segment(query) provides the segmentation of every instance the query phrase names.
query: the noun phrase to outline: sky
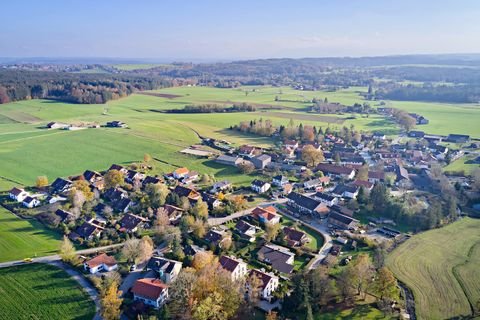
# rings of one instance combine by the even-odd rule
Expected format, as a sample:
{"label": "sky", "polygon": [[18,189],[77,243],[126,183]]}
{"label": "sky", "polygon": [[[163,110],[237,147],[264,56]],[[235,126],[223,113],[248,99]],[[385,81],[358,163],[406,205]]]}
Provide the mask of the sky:
{"label": "sky", "polygon": [[480,0],[311,0],[255,0],[230,1],[210,0],[134,0],[73,0],[67,1],[55,0],[4,0],[1,6],[0,30],[0,57],[87,57],[144,58],[164,60],[224,60],[290,57],[372,56],[403,54],[456,53],[480,53]]}

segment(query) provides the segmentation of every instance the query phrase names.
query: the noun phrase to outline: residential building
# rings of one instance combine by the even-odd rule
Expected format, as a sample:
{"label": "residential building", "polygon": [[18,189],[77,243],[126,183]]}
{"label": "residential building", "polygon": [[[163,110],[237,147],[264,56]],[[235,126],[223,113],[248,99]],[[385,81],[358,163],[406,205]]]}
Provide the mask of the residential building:
{"label": "residential building", "polygon": [[68,223],[75,220],[75,215],[67,211],[61,209],[57,209],[55,212],[55,215],[59,217],[61,223]]}
{"label": "residential building", "polygon": [[[266,300],[270,300],[273,296],[273,292],[278,288],[279,284],[279,278],[272,273],[266,273],[257,269],[252,269],[249,273],[249,277],[254,277],[258,278],[261,282],[261,297]],[[247,290],[248,288],[248,281],[247,283]]]}
{"label": "residential building", "polygon": [[272,268],[282,273],[288,274],[292,272],[294,267],[294,260],[295,254],[291,252],[288,248],[270,244],[266,244],[257,252],[257,258],[261,261],[270,264]]}
{"label": "residential building", "polygon": [[40,200],[39,200],[36,198],[31,196],[27,196],[22,202],[23,205],[28,208],[32,208],[36,207],[40,205]]}
{"label": "residential building", "polygon": [[243,159],[239,157],[235,156],[221,155],[215,161],[215,162],[226,165],[232,166],[236,166],[243,162]]}
{"label": "residential building", "polygon": [[51,188],[52,193],[64,193],[70,190],[73,184],[72,185],[72,181],[61,178],[58,178],[52,183]]}
{"label": "residential building", "polygon": [[9,192],[9,198],[17,201],[18,202],[23,202],[29,195],[30,194],[23,189],[14,187]]}
{"label": "residential building", "polygon": [[303,195],[295,192],[291,192],[287,197],[288,201],[287,202],[288,205],[303,214],[318,215],[322,216],[328,212],[328,209],[326,205],[320,201]]}
{"label": "residential building", "polygon": [[215,193],[228,190],[229,189],[233,186],[232,185],[229,181],[225,180],[224,181],[216,182],[213,186],[210,192],[213,193]]}
{"label": "residential building", "polygon": [[338,198],[329,194],[328,194],[321,192],[316,192],[313,196],[315,199],[327,205],[327,206],[331,206],[338,203]]}
{"label": "residential building", "polygon": [[251,185],[251,189],[256,192],[259,193],[263,193],[267,192],[270,188],[271,187],[270,183],[256,179],[252,181]]}
{"label": "residential building", "polygon": [[280,222],[280,220],[281,216],[276,213],[276,209],[274,207],[270,206],[265,208],[257,207],[252,211],[252,216],[256,219],[261,223],[266,224],[266,223],[275,224]]}
{"label": "residential building", "polygon": [[148,262],[146,267],[147,271],[152,270],[156,272],[158,276],[164,283],[169,284],[174,281],[180,272],[182,267],[182,263],[178,261],[167,259],[163,257],[157,256],[153,256],[155,257],[150,258],[149,262]]}
{"label": "residential building", "polygon": [[271,158],[269,155],[263,154],[258,156],[257,156],[250,159],[250,160],[257,169],[263,169],[271,162]]}
{"label": "residential building", "polygon": [[144,223],[148,221],[148,219],[142,217],[131,213],[126,213],[118,223],[120,227],[119,231],[121,232],[134,233],[135,232],[144,225]]}
{"label": "residential building", "polygon": [[274,186],[283,187],[284,185],[289,183],[289,181],[287,177],[282,175],[278,175],[274,177],[273,176],[272,183]]}
{"label": "residential building", "polygon": [[243,238],[251,242],[255,241],[255,235],[257,231],[256,227],[247,222],[243,220],[239,220],[236,224],[235,227],[235,231]]}
{"label": "residential building", "polygon": [[446,140],[447,142],[458,143],[466,143],[470,140],[470,136],[469,135],[453,134],[449,134]]}
{"label": "residential building", "polygon": [[172,174],[175,179],[181,179],[185,177],[189,172],[188,168],[182,167],[175,170],[174,170]]}
{"label": "residential building", "polygon": [[232,281],[236,281],[245,277],[248,271],[247,266],[247,264],[242,260],[234,257],[228,256],[223,256],[219,259],[219,263],[222,268],[230,272]]}
{"label": "residential building", "polygon": [[84,262],[84,270],[89,272],[92,274],[94,274],[101,271],[107,271],[105,272],[116,270],[118,267],[115,257],[109,256],[105,253],[102,253],[91,259]]}
{"label": "residential building", "polygon": [[290,227],[284,227],[283,229],[283,233],[285,236],[285,240],[288,242],[289,246],[301,246],[308,242],[309,240],[308,236],[303,232]]}
{"label": "residential building", "polygon": [[353,179],[355,175],[355,170],[350,167],[343,166],[332,164],[323,163],[318,165],[316,169],[317,171],[321,171],[326,175],[334,177],[341,177],[347,179]]}
{"label": "residential building", "polygon": [[341,214],[335,211],[333,211],[329,214],[328,219],[328,223],[336,227],[343,229],[356,229],[359,221],[358,220],[346,215]]}
{"label": "residential building", "polygon": [[147,305],[151,306],[156,309],[160,308],[168,299],[168,286],[158,279],[152,278],[144,278],[136,280],[136,281],[131,290],[133,294],[135,301],[140,301]]}
{"label": "residential building", "polygon": [[334,189],[331,193],[332,193],[332,195],[344,198],[355,199],[356,199],[357,196],[359,191],[359,187],[353,185],[349,185],[339,184]]}

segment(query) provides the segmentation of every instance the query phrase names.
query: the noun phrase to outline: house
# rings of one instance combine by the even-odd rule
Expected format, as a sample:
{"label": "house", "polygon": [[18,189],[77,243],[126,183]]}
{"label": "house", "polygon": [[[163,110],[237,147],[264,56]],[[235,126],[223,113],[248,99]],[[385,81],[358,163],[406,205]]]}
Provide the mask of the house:
{"label": "house", "polygon": [[243,238],[249,240],[247,241],[253,242],[255,239],[256,230],[257,230],[255,226],[243,220],[239,220],[236,224],[235,227],[235,231]]}
{"label": "house", "polygon": [[285,140],[284,145],[287,148],[292,149],[294,150],[298,148],[299,146],[298,142],[294,140]]}
{"label": "house", "polygon": [[383,182],[385,179],[385,173],[382,171],[369,171],[368,174],[368,180],[369,182],[374,184],[379,182]]}
{"label": "house", "polygon": [[290,227],[283,227],[283,232],[285,236],[285,240],[288,242],[289,246],[301,246],[308,242],[309,240],[308,236],[303,232]]}
{"label": "house", "polygon": [[181,179],[185,177],[189,172],[188,168],[182,167],[175,170],[174,170],[172,174],[175,179]]}
{"label": "house", "polygon": [[137,231],[138,229],[142,227],[144,223],[148,221],[148,219],[135,215],[131,213],[126,213],[118,223],[120,227],[119,231],[124,232],[132,233]]}
{"label": "house", "polygon": [[336,177],[341,177],[347,179],[353,179],[355,175],[355,170],[350,167],[343,166],[332,164],[323,163],[318,165],[316,169],[317,171],[321,171],[326,175]]}
{"label": "house", "polygon": [[111,205],[112,209],[117,212],[127,213],[129,209],[134,203],[130,199],[126,198],[122,198],[122,199],[112,202]]}
{"label": "house", "polygon": [[261,152],[261,149],[254,146],[244,145],[242,145],[239,149],[239,155],[247,158],[251,158],[255,156],[257,154]]}
{"label": "house", "polygon": [[127,124],[121,121],[111,121],[106,123],[106,127],[117,128],[126,128],[128,127]]}
{"label": "house", "polygon": [[255,168],[259,169],[263,169],[271,162],[271,158],[269,155],[263,154],[258,156],[257,156],[250,159],[250,161],[254,164]]}
{"label": "house", "polygon": [[469,135],[453,134],[449,134],[446,140],[447,142],[458,143],[466,143],[470,140],[470,136]]}
{"label": "house", "polygon": [[278,175],[274,177],[273,176],[272,183],[274,186],[283,187],[284,185],[289,183],[289,181],[287,177],[282,175]]}
{"label": "house", "polygon": [[294,267],[294,260],[295,254],[291,252],[288,248],[270,244],[266,244],[258,250],[257,254],[257,258],[261,261],[270,264],[272,268],[282,273],[288,274],[292,272]]}
{"label": "house", "polygon": [[280,220],[281,216],[276,213],[276,209],[270,206],[265,208],[257,207],[252,211],[252,216],[261,223],[266,224],[268,223],[272,224],[276,224],[280,222]]}
{"label": "house", "polygon": [[128,170],[124,177],[126,182],[131,184],[137,181],[141,181],[140,182],[145,178],[145,174],[138,172],[134,170]]}
{"label": "house", "polygon": [[82,238],[87,241],[96,238],[100,237],[101,234],[104,229],[103,227],[89,222],[85,222],[80,226],[75,230],[75,231],[70,234],[74,239],[71,240],[77,240],[75,239],[79,237]]}
{"label": "house", "polygon": [[334,205],[329,208],[330,210],[341,214],[344,215],[351,217],[353,217],[353,215],[354,211],[344,206],[338,205]]}
{"label": "house", "polygon": [[120,172],[124,174],[126,174],[128,170],[129,169],[127,169],[120,165],[116,164],[112,164],[110,168],[109,167],[109,171],[111,170],[115,170]]}
{"label": "house", "polygon": [[219,259],[219,263],[221,267],[231,273],[231,280],[234,281],[244,278],[248,271],[247,269],[247,265],[243,260],[233,257],[226,256],[224,255]]}
{"label": "house", "polygon": [[181,179],[182,183],[187,184],[193,183],[199,179],[199,173],[195,171],[190,171]]}
{"label": "house", "polygon": [[75,220],[75,215],[67,211],[61,209],[57,209],[55,212],[55,215],[59,217],[61,223],[68,223]]}
{"label": "house", "polygon": [[425,132],[421,131],[417,131],[413,130],[408,133],[409,138],[410,137],[415,138],[423,138],[425,136]]}
{"label": "house", "polygon": [[222,204],[222,203],[216,196],[209,194],[205,192],[201,192],[203,193],[201,194],[203,202],[207,203],[209,209],[212,210],[221,206]]}
{"label": "house", "polygon": [[40,201],[36,198],[31,196],[27,196],[22,202],[23,205],[28,208],[32,208],[36,207],[40,205]]}
{"label": "house", "polygon": [[158,184],[162,182],[163,181],[159,178],[158,177],[146,176],[143,180],[143,187],[145,187],[149,184]]}
{"label": "house", "polygon": [[109,256],[105,253],[102,253],[91,259],[84,262],[84,270],[89,272],[92,274],[94,274],[100,271],[105,271],[107,272],[112,271],[117,269],[118,267],[116,260],[113,256]]}
{"label": "house", "polygon": [[236,166],[243,162],[243,159],[239,157],[233,156],[224,155],[220,155],[215,161],[215,162],[226,165],[232,166]]}
{"label": "house", "polygon": [[321,180],[317,178],[318,179],[312,179],[304,182],[303,185],[304,189],[309,190],[313,190],[320,186],[322,186],[322,184]]}
{"label": "house", "polygon": [[180,272],[182,267],[182,263],[178,261],[167,259],[163,257],[157,256],[153,256],[155,257],[150,258],[149,262],[148,262],[146,267],[147,271],[152,270],[156,272],[161,280],[165,283],[169,284],[174,281]]}
{"label": "house", "polygon": [[352,185],[357,187],[359,188],[363,187],[365,190],[370,191],[371,191],[374,185],[373,183],[368,181],[360,180],[356,179],[352,184]]}
{"label": "house", "polygon": [[160,308],[164,304],[168,298],[168,286],[158,279],[152,278],[145,278],[136,280],[131,290],[134,297],[134,301],[140,301],[147,305],[151,306],[156,309]]}
{"label": "house", "polygon": [[20,188],[14,187],[9,192],[9,198],[17,201],[18,202],[23,202],[29,195],[29,193],[25,191],[26,190]]}
{"label": "house", "polygon": [[191,202],[195,202],[201,198],[201,194],[194,189],[184,186],[178,185],[174,188],[173,192],[176,194],[180,197],[187,197]]}
{"label": "house", "polygon": [[[254,277],[260,280],[261,286],[261,297],[266,300],[270,300],[273,296],[272,296],[274,291],[278,288],[279,284],[279,278],[273,274],[271,273],[266,273],[257,269],[252,269],[249,273],[249,278]],[[247,284],[247,290],[248,288],[248,282]]]}
{"label": "house", "polygon": [[287,204],[301,213],[305,214],[316,215],[322,215],[327,213],[328,209],[325,204],[320,201],[303,195],[295,192],[291,192],[287,197]]}
{"label": "house", "polygon": [[270,188],[271,187],[270,183],[256,179],[252,181],[251,185],[251,189],[256,192],[259,193],[263,193],[267,192]]}
{"label": "house", "polygon": [[378,140],[384,140],[386,139],[386,135],[382,133],[376,132],[375,132],[372,137],[373,139]]}
{"label": "house", "polygon": [[354,185],[350,185],[338,184],[332,192],[332,194],[339,197],[352,199],[356,199],[357,196],[360,188]]}
{"label": "house", "polygon": [[107,200],[111,202],[119,201],[120,200],[128,197],[128,193],[124,190],[120,188],[110,188],[104,192],[103,197]]}
{"label": "house", "polygon": [[211,244],[218,245],[221,249],[223,241],[227,238],[230,238],[229,233],[219,231],[212,229],[205,235],[204,240]]}
{"label": "house", "polygon": [[331,206],[338,203],[338,198],[329,194],[328,194],[321,192],[317,192],[312,196],[317,200],[318,200],[323,203],[327,205],[327,206]]}
{"label": "house", "polygon": [[328,223],[336,227],[343,229],[356,229],[359,221],[358,220],[346,215],[341,214],[335,211],[333,211],[329,214],[328,219]]}
{"label": "house", "polygon": [[92,183],[103,180],[103,176],[99,173],[95,171],[90,170],[86,170],[83,174],[84,179],[90,183]]}
{"label": "house", "polygon": [[229,181],[225,180],[223,181],[217,182],[215,183],[210,191],[211,193],[215,193],[228,190],[229,189],[233,186],[232,185]]}
{"label": "house", "polygon": [[52,183],[51,188],[52,193],[63,193],[67,192],[71,189],[73,184],[72,181],[61,178],[58,178]]}
{"label": "house", "polygon": [[183,214],[184,210],[183,209],[172,205],[166,204],[159,208],[160,209],[164,210],[167,215],[168,215],[170,223],[174,223],[173,224],[179,220]]}

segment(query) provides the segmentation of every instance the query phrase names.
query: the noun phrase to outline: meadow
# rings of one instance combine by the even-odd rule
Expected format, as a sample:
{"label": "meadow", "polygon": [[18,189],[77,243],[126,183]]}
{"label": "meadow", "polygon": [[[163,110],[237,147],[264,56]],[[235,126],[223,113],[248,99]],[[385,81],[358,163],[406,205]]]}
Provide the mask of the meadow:
{"label": "meadow", "polygon": [[59,234],[47,229],[40,223],[34,219],[29,220],[21,219],[12,214],[2,207],[0,207],[0,262],[16,260],[38,256],[52,255],[56,253],[60,247],[61,242],[61,238]]}
{"label": "meadow", "polygon": [[421,319],[443,319],[471,315],[471,305],[475,306],[480,295],[480,270],[478,266],[480,255],[479,247],[480,243],[480,219],[465,218],[440,229],[431,230],[414,236],[398,247],[387,257],[387,264],[396,277],[412,289],[414,296],[417,316]]}
{"label": "meadow", "polygon": [[[285,87],[281,88],[264,86],[250,87],[228,89],[197,87],[176,87],[152,91],[166,96],[161,97],[142,94],[137,94],[102,105],[78,105],[46,100],[31,100],[0,105],[0,189],[5,190],[15,185],[32,185],[38,175],[46,175],[51,183],[56,177],[80,174],[86,169],[105,170],[113,163],[123,164],[142,160],[145,153],[150,153],[156,160],[153,174],[168,172],[179,166],[184,166],[202,173],[214,174],[219,179],[227,179],[237,184],[246,185],[255,177],[239,175],[236,169],[217,165],[213,161],[180,154],[181,149],[200,142],[198,135],[227,140],[235,145],[250,144],[267,147],[274,142],[269,138],[243,134],[228,128],[241,122],[256,119],[270,119],[275,125],[286,124],[292,119],[296,124],[303,123],[325,128],[339,128],[353,125],[361,131],[380,131],[393,136],[400,131],[396,124],[380,115],[365,116],[348,114],[316,115],[307,112],[314,97],[350,105],[356,102],[364,102],[360,94],[367,89],[363,87],[354,87],[334,92],[315,91],[300,91]],[[399,102],[391,103],[425,115],[431,120],[429,125],[420,127],[423,131],[432,129],[435,133],[461,132],[480,137],[479,129],[472,124],[480,115],[478,108],[462,106],[442,106],[434,104]],[[182,108],[186,105],[207,103],[230,104],[234,102],[245,102],[257,105],[257,111],[244,113],[184,114],[165,113],[166,109]],[[120,120],[128,123],[129,129],[100,128],[77,131],[47,130],[43,128],[50,120],[69,123],[92,122],[103,124],[113,120]],[[444,119],[448,119],[449,125],[442,129]]]}
{"label": "meadow", "polygon": [[0,269],[0,319],[75,319],[79,320],[84,319],[92,319],[95,313],[95,307],[94,303],[77,282],[70,277],[66,272],[54,266],[38,264],[26,265]]}

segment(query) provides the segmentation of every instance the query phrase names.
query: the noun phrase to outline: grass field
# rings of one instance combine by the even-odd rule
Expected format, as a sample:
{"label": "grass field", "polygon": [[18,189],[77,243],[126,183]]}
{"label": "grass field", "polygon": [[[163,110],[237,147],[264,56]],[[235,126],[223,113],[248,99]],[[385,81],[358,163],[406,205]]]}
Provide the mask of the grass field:
{"label": "grass field", "polygon": [[74,319],[78,320],[83,319],[92,319],[95,313],[95,306],[93,302],[75,280],[71,279],[67,273],[62,270],[52,266],[39,264],[27,265],[0,269],[0,319]]}
{"label": "grass field", "polygon": [[19,260],[30,257],[55,254],[60,246],[60,236],[52,231],[45,229],[40,223],[35,220],[26,220],[18,218],[0,206],[0,262],[15,260]]}
{"label": "grass field", "polygon": [[[254,144],[261,146],[271,146],[272,139],[243,134],[227,129],[241,121],[249,121],[253,119],[270,119],[276,125],[287,124],[291,118],[296,122],[323,127],[339,128],[352,125],[363,131],[380,131],[392,135],[399,131],[395,124],[379,115],[362,116],[357,114],[353,120],[346,115],[316,115],[305,113],[314,97],[347,104],[364,101],[360,94],[367,88],[355,87],[335,92],[300,91],[289,88],[276,88],[264,86],[227,89],[200,87],[178,87],[152,91],[156,93],[176,95],[172,98],[135,94],[120,100],[110,102],[105,105],[82,105],[43,100],[30,100],[0,105],[0,189],[5,190],[15,185],[32,185],[38,175],[46,175],[52,182],[56,177],[78,174],[86,169],[104,170],[112,163],[125,163],[142,160],[145,152],[160,160],[153,173],[161,173],[172,170],[177,166],[185,166],[203,173],[215,174],[218,179],[230,179],[233,183],[247,185],[254,177],[238,175],[236,169],[220,166],[210,161],[180,154],[179,150],[201,141],[197,135],[226,139],[235,145]],[[465,129],[462,133],[480,136],[478,126],[472,129],[472,121],[476,122],[480,114],[474,107],[458,106],[441,106],[433,104],[413,104],[398,102],[402,106],[420,113],[429,111],[430,127],[422,127],[426,130],[431,127],[434,131],[445,125],[440,121],[440,127],[435,118],[438,110],[447,110],[438,114],[450,122],[443,133]],[[227,103],[244,102],[256,104],[259,110],[249,113],[182,114],[164,114],[165,109],[182,108],[188,104],[215,103]],[[91,129],[72,132],[41,129],[47,122],[56,121],[71,123],[82,122],[95,122],[102,124],[112,120],[120,120],[129,124],[129,129]],[[459,124],[451,115],[466,111],[459,119]],[[274,101],[277,95],[280,101]],[[270,109],[271,104],[277,109]]]}
{"label": "grass field", "polygon": [[471,315],[471,304],[475,305],[480,295],[480,271],[478,262],[480,257],[480,220],[465,218],[443,228],[429,231],[416,235],[393,251],[387,258],[387,264],[398,278],[413,290],[417,314],[420,319],[443,319]]}
{"label": "grass field", "polygon": [[456,160],[445,167],[444,166],[444,171],[447,172],[458,172],[463,171],[467,174],[468,174],[472,171],[477,168],[480,168],[480,164],[478,163],[473,163],[473,160],[477,158],[479,156],[477,155],[470,155],[468,156],[464,156]]}

